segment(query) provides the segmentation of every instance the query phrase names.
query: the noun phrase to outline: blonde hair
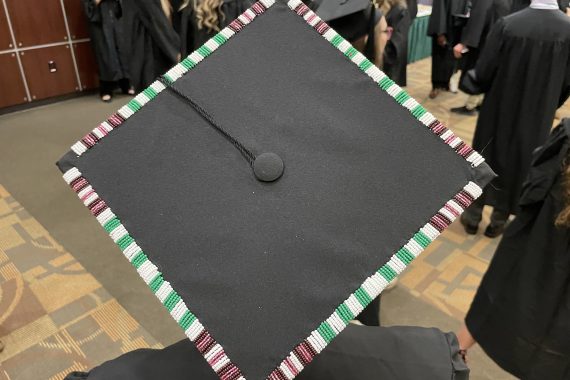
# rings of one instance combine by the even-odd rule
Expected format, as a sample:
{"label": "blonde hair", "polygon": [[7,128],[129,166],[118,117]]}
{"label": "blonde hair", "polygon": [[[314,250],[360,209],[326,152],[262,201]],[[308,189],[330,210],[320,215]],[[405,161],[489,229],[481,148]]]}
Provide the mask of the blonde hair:
{"label": "blonde hair", "polygon": [[373,4],[382,11],[383,15],[386,16],[391,9],[395,6],[399,4],[402,8],[407,8],[407,4],[405,0],[373,0]]}
{"label": "blonde hair", "polygon": [[221,7],[223,3],[223,0],[195,0],[194,4],[194,8],[196,13],[196,17],[198,24],[198,28],[202,29],[206,28],[210,32],[216,32],[220,30],[220,23],[225,17],[221,11]]}

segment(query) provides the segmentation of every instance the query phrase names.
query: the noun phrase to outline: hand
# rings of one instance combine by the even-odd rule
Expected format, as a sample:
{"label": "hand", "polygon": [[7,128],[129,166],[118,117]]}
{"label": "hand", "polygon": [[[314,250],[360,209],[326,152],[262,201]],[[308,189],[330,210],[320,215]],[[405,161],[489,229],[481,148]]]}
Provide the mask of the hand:
{"label": "hand", "polygon": [[456,59],[460,59],[462,56],[465,47],[463,44],[459,43],[454,46],[453,51],[454,56]]}
{"label": "hand", "polygon": [[445,47],[447,44],[447,39],[445,35],[443,34],[437,36],[437,44],[442,47]]}
{"label": "hand", "polygon": [[177,56],[177,62],[180,62],[181,60],[181,53],[178,53]]}
{"label": "hand", "polygon": [[95,5],[97,6],[103,1],[101,0],[93,0],[95,1]]}

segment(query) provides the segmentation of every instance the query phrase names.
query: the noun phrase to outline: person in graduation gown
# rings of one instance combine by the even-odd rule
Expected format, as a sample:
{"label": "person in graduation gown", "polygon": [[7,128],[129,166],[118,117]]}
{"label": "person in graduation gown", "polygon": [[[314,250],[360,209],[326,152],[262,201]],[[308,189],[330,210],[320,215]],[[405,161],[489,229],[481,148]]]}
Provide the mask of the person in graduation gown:
{"label": "person in graduation gown", "polygon": [[501,235],[510,214],[518,214],[517,204],[523,182],[529,169],[533,150],[545,141],[550,131],[556,110],[564,103],[570,94],[570,18],[560,11],[556,0],[534,0],[530,7],[499,20],[492,29],[475,69],[464,78],[475,83],[485,95],[474,135],[473,147],[480,152],[499,177],[487,188],[483,194],[463,215],[461,219],[467,233],[476,234],[484,205],[494,206],[490,224],[484,232],[489,238]]}
{"label": "person in graduation gown", "polygon": [[[376,379],[405,380],[430,379],[447,380],[465,380],[469,378],[469,370],[460,355],[458,343],[455,335],[451,333],[443,333],[439,330],[415,327],[396,327],[384,328],[350,325],[295,378],[301,380],[372,380]],[[90,373],[71,373],[65,380],[148,380],[163,379],[214,380],[219,379],[195,347],[193,343],[186,339],[162,350],[154,350],[148,349],[133,351],[93,369]]]}
{"label": "person in graduation gown", "polygon": [[182,23],[185,29],[180,31],[183,40],[182,44],[185,49],[184,56],[188,55],[199,47],[248,9],[255,3],[255,0],[191,0],[183,19]]}
{"label": "person in graduation gown", "polygon": [[451,77],[456,70],[457,63],[453,55],[452,47],[459,41],[460,20],[459,15],[465,15],[469,12],[470,4],[470,0],[434,0],[427,30],[427,35],[432,37],[432,67],[431,72],[432,90],[428,96],[433,99],[443,90],[448,90]]}
{"label": "person in graduation gown", "polygon": [[411,18],[405,0],[382,0],[380,3],[380,9],[385,16],[388,27],[392,29],[391,35],[386,45],[383,56],[383,71],[400,86],[406,86],[407,82],[408,35],[411,24]]}
{"label": "person in graduation gown", "polygon": [[124,94],[134,94],[134,89],[130,87],[129,78],[129,62],[127,49],[128,41],[124,39],[123,28],[122,8],[120,0],[81,0],[85,14],[89,22],[89,28],[91,40],[91,44],[94,50],[99,72],[100,86],[100,95],[102,100],[106,102],[111,101],[113,92],[116,87],[120,87]]}
{"label": "person in graduation gown", "polygon": [[[473,3],[470,16],[462,30],[461,35],[460,42],[455,45],[453,51],[455,58],[460,60],[460,67],[462,71],[462,77],[467,72],[475,67],[476,63],[483,48],[484,48],[487,36],[492,26],[501,18],[510,14],[511,0],[475,0]],[[476,109],[481,105],[483,98],[482,94],[469,96],[464,106],[452,108],[451,112],[467,115],[476,115]]]}
{"label": "person in graduation gown", "polygon": [[503,238],[484,277],[465,319],[466,326],[458,333],[461,347],[466,350],[477,341],[489,356],[500,366],[517,377],[527,380],[561,380],[570,378],[570,173],[570,119],[566,119],[552,133],[545,145],[536,152],[520,201],[521,211],[507,229]]}
{"label": "person in graduation gown", "polygon": [[[530,6],[531,2],[530,0],[513,0],[511,9],[511,13],[514,13],[519,11],[529,6]],[[558,3],[560,10],[566,13],[568,9],[569,7],[570,9],[570,1],[568,0],[558,0]]]}
{"label": "person in graduation gown", "polygon": [[137,91],[141,91],[155,81],[157,77],[161,75],[177,63],[181,56],[181,47],[180,38],[173,25],[173,15],[175,11],[169,0],[121,0],[123,11],[124,29],[125,39],[128,43],[129,71],[132,84]]}

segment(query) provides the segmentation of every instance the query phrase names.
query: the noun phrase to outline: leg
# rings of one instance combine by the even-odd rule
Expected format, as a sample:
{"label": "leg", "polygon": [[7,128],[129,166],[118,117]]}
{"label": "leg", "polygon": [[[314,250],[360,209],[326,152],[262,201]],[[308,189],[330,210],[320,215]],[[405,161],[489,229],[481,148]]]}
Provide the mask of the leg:
{"label": "leg", "polygon": [[503,233],[505,229],[510,215],[508,211],[501,210],[500,208],[495,207],[492,213],[491,217],[491,221],[489,225],[485,231],[485,236],[492,238],[498,237]]}
{"label": "leg", "polygon": [[462,326],[456,335],[459,343],[459,352],[463,359],[466,364],[467,362],[467,352],[476,342],[475,340],[469,331],[465,323],[464,322]]}
{"label": "leg", "polygon": [[135,90],[133,86],[130,83],[129,79],[127,78],[123,78],[118,81],[119,86],[123,94],[133,95],[135,94]]}
{"label": "leg", "polygon": [[366,326],[380,326],[380,295],[370,303],[356,319]]}
{"label": "leg", "polygon": [[113,99],[112,98],[113,91],[116,85],[116,83],[111,81],[105,81],[101,80],[100,83],[100,92],[101,100],[105,102],[109,102]]}
{"label": "leg", "polygon": [[467,116],[472,116],[476,115],[477,111],[476,109],[480,104],[482,99],[480,95],[472,95],[468,96],[467,100],[464,106],[459,107],[451,108],[451,112],[452,112]]}
{"label": "leg", "polygon": [[475,201],[471,206],[467,208],[461,217],[461,222],[464,226],[465,230],[468,234],[477,234],[478,226],[482,219],[482,215],[485,204],[484,196],[482,196]]}

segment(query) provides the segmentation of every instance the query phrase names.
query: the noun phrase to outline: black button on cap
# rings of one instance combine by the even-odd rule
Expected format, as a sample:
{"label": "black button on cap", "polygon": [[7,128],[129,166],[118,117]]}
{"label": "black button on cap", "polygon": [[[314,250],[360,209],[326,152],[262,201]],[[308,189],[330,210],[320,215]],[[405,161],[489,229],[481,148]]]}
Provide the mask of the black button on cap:
{"label": "black button on cap", "polygon": [[256,157],[253,164],[253,170],[255,175],[258,180],[265,182],[272,182],[276,180],[281,177],[284,171],[284,164],[281,158],[277,154],[273,153],[264,153]]}

